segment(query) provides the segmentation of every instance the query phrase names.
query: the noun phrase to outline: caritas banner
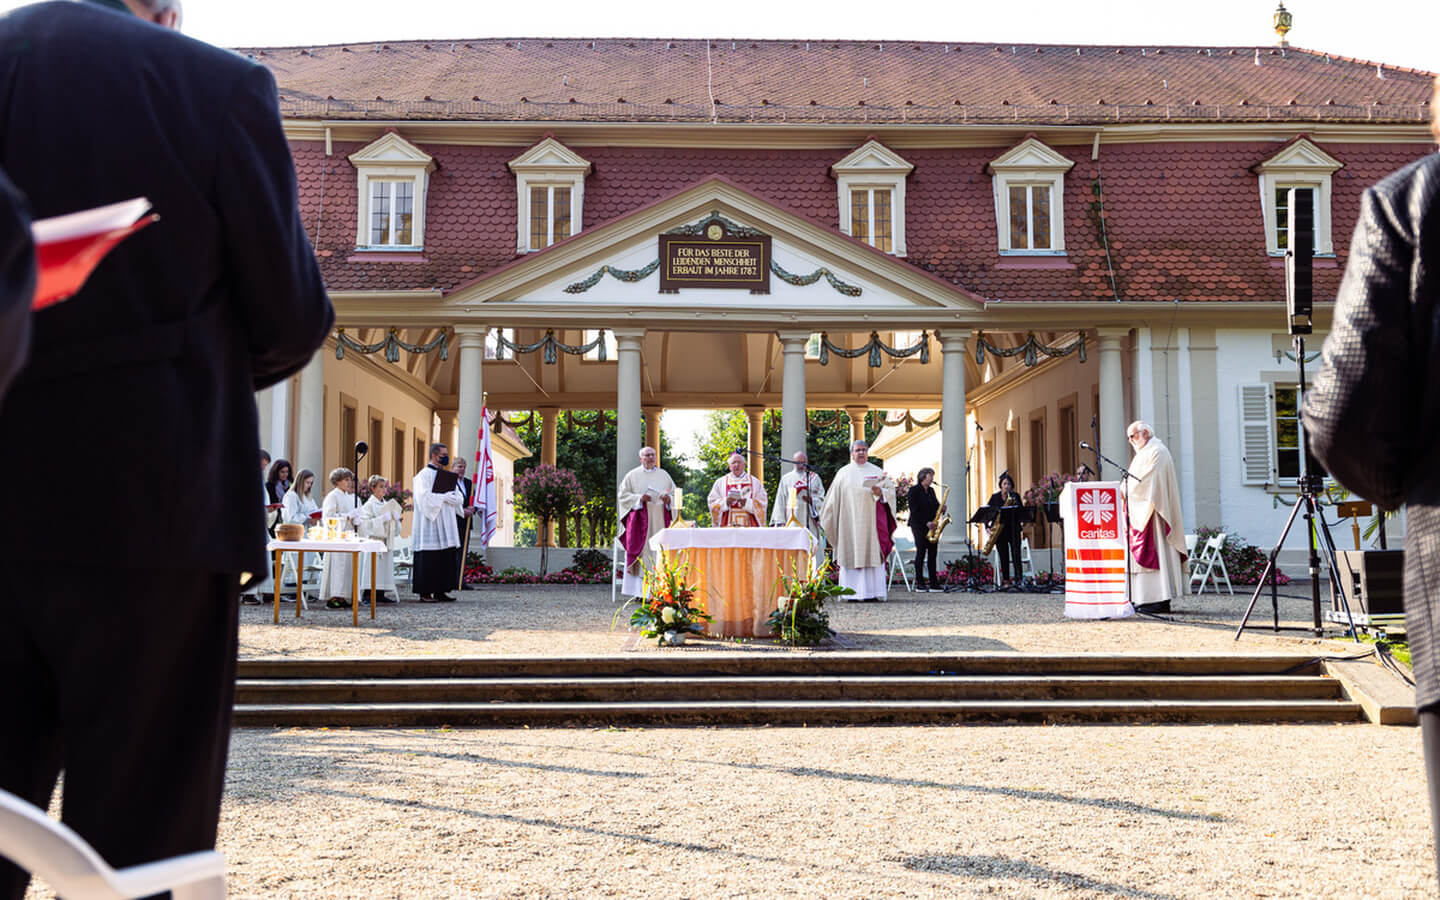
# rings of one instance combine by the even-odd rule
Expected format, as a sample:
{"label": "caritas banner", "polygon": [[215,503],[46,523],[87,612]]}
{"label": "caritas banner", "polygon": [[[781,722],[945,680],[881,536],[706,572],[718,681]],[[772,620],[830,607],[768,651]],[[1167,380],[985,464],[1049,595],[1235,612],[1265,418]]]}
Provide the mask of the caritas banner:
{"label": "caritas banner", "polygon": [[1067,617],[1087,619],[1129,617],[1135,612],[1126,598],[1125,550],[1124,546],[1121,485],[1117,482],[1070,482],[1064,486],[1059,501],[1065,528],[1065,613]]}

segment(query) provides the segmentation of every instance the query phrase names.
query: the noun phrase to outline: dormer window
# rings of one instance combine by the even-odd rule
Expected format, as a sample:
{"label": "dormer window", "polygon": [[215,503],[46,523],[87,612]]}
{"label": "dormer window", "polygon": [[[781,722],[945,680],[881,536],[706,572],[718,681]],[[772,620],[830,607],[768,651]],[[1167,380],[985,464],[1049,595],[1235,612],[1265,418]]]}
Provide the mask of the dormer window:
{"label": "dormer window", "polygon": [[348,157],[357,170],[359,218],[356,243],[358,250],[421,250],[424,244],[425,201],[429,175],[436,167],[433,158],[392,131]]}
{"label": "dormer window", "polygon": [[905,180],[913,169],[912,165],[877,141],[870,140],[831,167],[838,185],[839,222],[841,230],[881,251],[899,256],[905,256]]}
{"label": "dormer window", "polygon": [[1065,173],[1074,165],[1073,161],[1034,138],[1027,139],[990,163],[987,167],[993,177],[993,188],[997,225],[998,250],[1003,255],[1065,255],[1063,205]]}
{"label": "dormer window", "polygon": [[1259,176],[1260,189],[1267,253],[1272,256],[1283,256],[1289,246],[1288,223],[1288,193],[1291,188],[1311,190],[1313,194],[1315,255],[1334,255],[1331,228],[1331,175],[1344,165],[1303,137],[1287,145],[1278,153],[1254,167]]}
{"label": "dormer window", "polygon": [[518,217],[517,228],[517,252],[523,253],[541,250],[580,231],[583,220],[584,180],[591,170],[591,164],[552,137],[548,137],[508,163],[517,180]]}

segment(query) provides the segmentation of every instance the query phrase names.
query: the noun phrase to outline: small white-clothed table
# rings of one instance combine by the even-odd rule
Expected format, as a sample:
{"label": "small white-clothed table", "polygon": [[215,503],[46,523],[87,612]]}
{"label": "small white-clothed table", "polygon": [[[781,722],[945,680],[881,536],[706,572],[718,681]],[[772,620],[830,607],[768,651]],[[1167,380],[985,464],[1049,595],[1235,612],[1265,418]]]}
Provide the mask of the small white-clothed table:
{"label": "small white-clothed table", "polygon": [[376,561],[379,555],[389,549],[384,542],[372,539],[360,540],[314,540],[306,539],[298,541],[271,540],[266,549],[274,555],[274,623],[279,624],[279,616],[281,585],[281,553],[298,552],[296,599],[296,619],[301,617],[303,602],[304,553],[309,552],[333,552],[350,553],[352,557],[352,624],[358,625],[359,591],[359,556],[363,553],[370,553],[371,577],[370,600],[371,618],[376,619]]}
{"label": "small white-clothed table", "polygon": [[728,637],[752,637],[769,635],[768,619],[777,607],[781,575],[795,574],[809,576],[815,539],[802,527],[716,527],[712,528],[669,528],[661,530],[650,541],[656,551],[680,552],[691,565],[699,606],[713,617],[706,633]]}

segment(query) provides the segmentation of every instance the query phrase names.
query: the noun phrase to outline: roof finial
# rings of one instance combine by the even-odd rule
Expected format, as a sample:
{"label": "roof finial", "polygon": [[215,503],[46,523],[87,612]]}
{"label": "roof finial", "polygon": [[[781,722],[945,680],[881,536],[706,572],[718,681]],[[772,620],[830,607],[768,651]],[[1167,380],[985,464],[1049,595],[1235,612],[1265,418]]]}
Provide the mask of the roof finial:
{"label": "roof finial", "polygon": [[1273,16],[1274,29],[1279,36],[1279,46],[1284,47],[1288,46],[1287,35],[1293,24],[1293,15],[1284,7],[1283,0],[1281,0]]}

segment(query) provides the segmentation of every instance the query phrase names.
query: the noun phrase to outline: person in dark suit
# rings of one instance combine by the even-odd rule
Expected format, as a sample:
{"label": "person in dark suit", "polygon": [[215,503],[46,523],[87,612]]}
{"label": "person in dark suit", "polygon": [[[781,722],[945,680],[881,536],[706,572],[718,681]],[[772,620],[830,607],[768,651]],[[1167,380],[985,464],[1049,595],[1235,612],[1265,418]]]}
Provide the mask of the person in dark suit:
{"label": "person in dark suit", "polygon": [[[914,566],[916,592],[933,592],[943,590],[939,584],[937,572],[937,545],[928,539],[928,532],[938,516],[945,510],[936,497],[933,486],[934,469],[926,466],[917,472],[916,483],[909,489],[907,500],[909,523],[916,549]],[[929,576],[928,586],[923,571],[928,560]]]}
{"label": "person in dark suit", "polygon": [[466,551],[467,543],[466,538],[470,520],[474,513],[473,506],[473,483],[466,477],[467,467],[467,461],[463,458],[456,458],[451,465],[451,469],[459,476],[458,487],[461,491],[463,499],[462,514],[456,516],[458,530],[460,537],[461,557],[457,574],[457,585],[463,584],[464,561],[463,557]]}
{"label": "person in dark suit", "polygon": [[32,296],[36,280],[35,257],[28,210],[25,201],[6,176],[0,170],[0,403],[2,403],[9,385],[27,358],[30,337]]}
{"label": "person in dark suit", "polygon": [[[37,438],[0,441],[0,467],[34,476],[15,480],[8,499],[26,515],[0,517],[0,545],[22,565],[0,597],[0,683],[16,689],[0,692],[0,786],[44,809],[64,769],[63,819],[118,868],[213,847],[230,730],[237,651],[237,598],[242,578],[267,571],[263,508],[257,496],[258,423],[254,392],[298,372],[321,345],[335,318],[298,213],[293,161],[281,127],[275,82],[266,69],[242,56],[192,40],[145,19],[174,20],[173,0],[130,0],[145,20],[113,1],[40,3],[0,16],[0,162],[39,218],[139,196],[148,197],[161,220],[116,248],[72,299],[34,314],[31,357],[0,409],[0,434]],[[74,530],[74,512],[94,503],[95,487],[56,463],[54,447],[104,452],[118,469],[106,497],[135,518],[77,544],[63,538]],[[28,876],[6,862],[0,865],[0,898],[22,897]]]}
{"label": "person in dark suit", "polygon": [[1440,840],[1440,646],[1440,446],[1432,438],[1440,429],[1440,155],[1432,154],[1384,178],[1365,192],[1319,373],[1305,396],[1302,419],[1313,453],[1342,485],[1387,510],[1407,506],[1404,589],[1407,625],[1416,682],[1416,701],[1423,742],[1434,832]]}
{"label": "person in dark suit", "polygon": [[1007,586],[1022,582],[1022,570],[1021,545],[1023,525],[1021,514],[1021,499],[1014,489],[1014,481],[1007,470],[998,477],[999,490],[989,497],[987,505],[997,511],[994,527],[1003,525],[1004,529],[995,546],[1000,558],[1000,570],[1003,584]]}

